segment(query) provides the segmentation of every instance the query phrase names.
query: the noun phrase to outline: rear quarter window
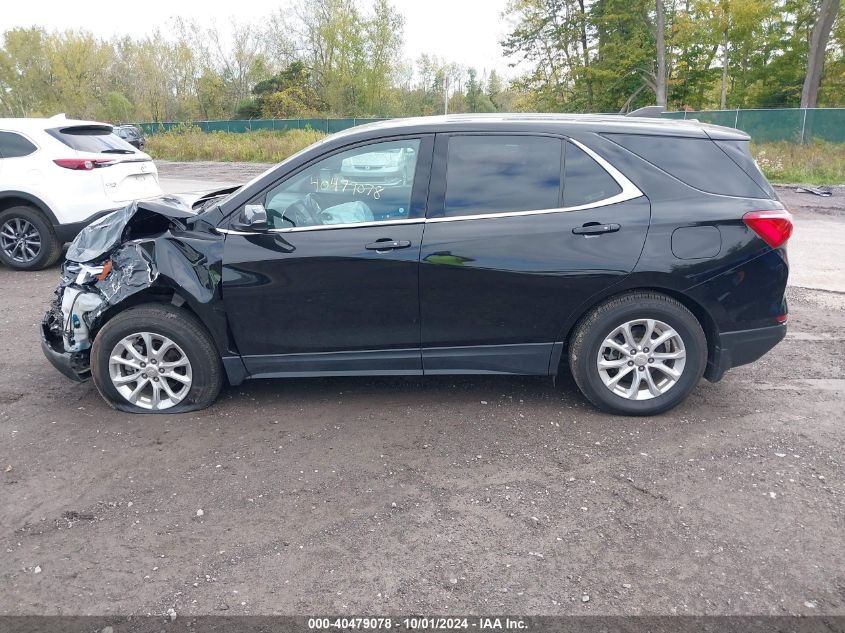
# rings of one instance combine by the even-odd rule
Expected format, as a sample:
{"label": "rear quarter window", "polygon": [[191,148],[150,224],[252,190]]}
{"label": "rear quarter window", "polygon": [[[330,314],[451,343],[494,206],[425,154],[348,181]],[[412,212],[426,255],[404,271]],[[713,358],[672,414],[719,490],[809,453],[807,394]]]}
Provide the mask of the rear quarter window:
{"label": "rear quarter window", "polygon": [[589,155],[571,142],[566,142],[563,207],[572,207],[590,204],[613,197],[623,191],[618,183]]}
{"label": "rear quarter window", "polygon": [[772,195],[760,185],[724,151],[714,142],[708,138],[695,138],[614,134],[606,134],[605,137],[617,143],[658,168],[690,186],[705,192],[717,194],[756,198],[768,198]]}
{"label": "rear quarter window", "polygon": [[136,153],[136,149],[112,131],[110,127],[94,126],[76,126],[46,130],[49,134],[67,146],[77,151],[97,153]]}
{"label": "rear quarter window", "polygon": [[27,139],[19,134],[11,132],[0,131],[0,158],[14,158],[26,156],[36,151],[37,147]]}

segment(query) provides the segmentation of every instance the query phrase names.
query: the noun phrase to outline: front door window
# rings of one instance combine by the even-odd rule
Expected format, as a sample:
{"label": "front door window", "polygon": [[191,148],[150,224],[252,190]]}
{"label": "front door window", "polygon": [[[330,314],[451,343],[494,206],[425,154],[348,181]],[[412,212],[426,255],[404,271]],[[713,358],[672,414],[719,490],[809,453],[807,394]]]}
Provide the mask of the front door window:
{"label": "front door window", "polygon": [[419,149],[419,139],[408,139],[366,145],[334,154],[315,163],[282,183],[267,193],[264,203],[271,228],[277,229],[366,223],[408,218]]}

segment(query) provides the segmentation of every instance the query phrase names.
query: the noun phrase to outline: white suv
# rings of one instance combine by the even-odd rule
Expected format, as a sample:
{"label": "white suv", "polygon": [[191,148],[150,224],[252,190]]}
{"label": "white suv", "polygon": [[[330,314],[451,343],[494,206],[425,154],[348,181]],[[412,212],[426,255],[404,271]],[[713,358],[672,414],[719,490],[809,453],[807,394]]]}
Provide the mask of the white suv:
{"label": "white suv", "polygon": [[59,115],[48,119],[0,119],[0,262],[17,270],[37,270],[55,263],[62,255],[62,246],[93,220],[132,201],[161,195],[157,170],[151,158],[114,134],[111,125],[89,121],[71,120]]}

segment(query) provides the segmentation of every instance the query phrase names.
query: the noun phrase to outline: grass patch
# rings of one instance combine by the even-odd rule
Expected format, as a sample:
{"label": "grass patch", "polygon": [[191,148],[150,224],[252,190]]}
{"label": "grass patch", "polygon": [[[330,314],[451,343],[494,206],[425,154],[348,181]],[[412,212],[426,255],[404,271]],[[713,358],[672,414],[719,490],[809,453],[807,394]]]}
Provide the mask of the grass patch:
{"label": "grass patch", "polygon": [[154,159],[178,161],[266,162],[277,163],[304,148],[323,138],[325,134],[310,129],[281,131],[262,130],[240,133],[216,132],[206,133],[198,128],[188,126],[165,133],[147,136],[145,149]]}
{"label": "grass patch", "polygon": [[751,150],[760,167],[768,179],[773,183],[827,185],[836,185],[845,183],[845,144],[817,142],[804,145],[781,142],[776,143],[752,144]]}

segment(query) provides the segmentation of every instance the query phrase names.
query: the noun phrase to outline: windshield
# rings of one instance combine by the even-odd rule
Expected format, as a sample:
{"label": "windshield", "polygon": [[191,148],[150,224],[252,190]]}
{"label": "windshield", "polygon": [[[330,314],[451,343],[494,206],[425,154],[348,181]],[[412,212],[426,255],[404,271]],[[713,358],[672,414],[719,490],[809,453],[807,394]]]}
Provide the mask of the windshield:
{"label": "windshield", "polygon": [[92,126],[78,126],[52,129],[46,130],[49,134],[67,146],[77,151],[97,153],[136,153],[136,149],[131,145],[112,132],[112,128],[107,126]]}

